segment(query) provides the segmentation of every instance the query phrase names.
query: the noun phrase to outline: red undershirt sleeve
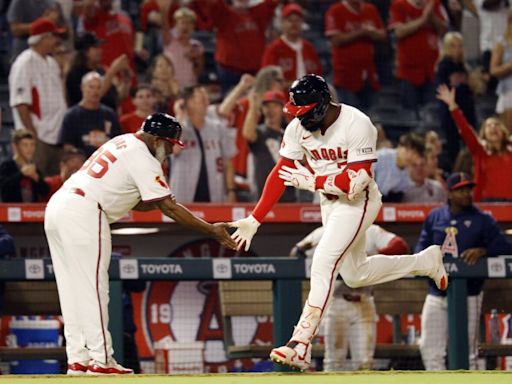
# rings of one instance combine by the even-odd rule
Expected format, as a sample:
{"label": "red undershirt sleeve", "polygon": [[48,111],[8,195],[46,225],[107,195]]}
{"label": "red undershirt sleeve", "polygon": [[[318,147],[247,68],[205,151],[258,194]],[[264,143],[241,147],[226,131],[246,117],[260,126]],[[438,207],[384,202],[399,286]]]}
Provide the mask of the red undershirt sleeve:
{"label": "red undershirt sleeve", "polygon": [[386,247],[382,248],[377,251],[381,254],[388,255],[400,255],[407,254],[409,251],[409,247],[408,245],[403,238],[399,236],[396,236],[390,240]]}
{"label": "red undershirt sleeve", "polygon": [[267,178],[260,198],[252,213],[253,217],[259,222],[261,223],[267,214],[278,201],[284,192],[286,187],[283,180],[279,177],[278,170],[284,165],[295,168],[294,162],[292,160],[285,158],[280,158],[270,173]]}
{"label": "red undershirt sleeve", "polygon": [[[361,169],[365,169],[371,177],[372,173],[371,168],[373,161],[363,161],[365,162],[360,162],[348,164],[342,172],[336,176],[334,184],[346,194],[350,189],[350,180],[349,176],[347,172],[350,169],[357,172]],[[315,180],[315,189],[323,189],[327,178],[327,176],[317,176]]]}

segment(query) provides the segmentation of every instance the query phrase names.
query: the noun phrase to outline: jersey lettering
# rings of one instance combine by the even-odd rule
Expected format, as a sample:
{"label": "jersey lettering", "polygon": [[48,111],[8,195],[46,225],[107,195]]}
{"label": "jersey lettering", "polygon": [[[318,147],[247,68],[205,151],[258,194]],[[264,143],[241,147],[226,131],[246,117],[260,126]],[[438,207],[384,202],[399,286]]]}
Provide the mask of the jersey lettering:
{"label": "jersey lettering", "polygon": [[88,175],[94,178],[99,178],[103,177],[109,168],[109,163],[113,165],[117,159],[111,152],[100,147],[99,149],[95,151],[82,167],[81,170],[87,170]]}
{"label": "jersey lettering", "polygon": [[111,140],[111,143],[115,145],[116,149],[122,149],[127,147],[126,141],[125,140],[122,136],[118,136]]}
{"label": "jersey lettering", "polygon": [[332,161],[341,160],[347,160],[348,150],[343,151],[341,147],[337,147],[336,149],[330,148],[320,148],[320,150],[315,149],[311,151],[311,155],[312,159],[316,161],[321,160],[328,160]]}

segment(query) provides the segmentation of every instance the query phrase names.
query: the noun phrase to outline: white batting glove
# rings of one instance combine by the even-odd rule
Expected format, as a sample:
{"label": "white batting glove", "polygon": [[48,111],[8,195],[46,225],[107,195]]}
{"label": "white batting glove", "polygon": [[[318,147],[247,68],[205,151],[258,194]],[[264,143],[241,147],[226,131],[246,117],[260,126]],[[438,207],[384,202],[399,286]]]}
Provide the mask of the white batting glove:
{"label": "white batting glove", "polygon": [[306,168],[298,161],[296,159],[294,163],[296,168],[292,168],[287,166],[282,166],[279,170],[279,177],[286,182],[283,184],[287,186],[292,186],[298,189],[309,190],[307,191],[315,192],[315,176]]}
{"label": "white batting glove", "polygon": [[252,239],[261,223],[256,220],[252,215],[251,215],[246,218],[238,220],[234,222],[229,223],[229,226],[237,229],[231,236],[233,240],[237,243],[237,250],[241,249],[245,242],[245,251],[248,251],[250,247]]}
{"label": "white batting glove", "polygon": [[347,195],[348,200],[353,200],[368,186],[372,179],[371,177],[365,169],[361,169],[356,172],[350,169],[347,172],[350,179],[350,189]]}

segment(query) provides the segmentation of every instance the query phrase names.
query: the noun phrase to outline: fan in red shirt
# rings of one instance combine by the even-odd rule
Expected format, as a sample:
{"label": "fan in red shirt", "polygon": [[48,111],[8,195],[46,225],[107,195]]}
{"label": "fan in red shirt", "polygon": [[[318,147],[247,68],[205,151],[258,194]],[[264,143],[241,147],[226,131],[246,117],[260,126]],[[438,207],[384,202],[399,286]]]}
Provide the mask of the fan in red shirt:
{"label": "fan in red shirt", "polygon": [[293,3],[285,6],[282,11],[282,28],[283,34],[270,43],[265,50],[262,61],[262,67],[270,65],[276,65],[282,68],[285,79],[290,83],[306,74],[311,73],[322,75],[322,68],[321,63],[315,48],[309,41],[301,37],[304,18],[304,10],[297,4]]}
{"label": "fan in red shirt", "polygon": [[118,57],[124,54],[128,56],[131,68],[135,70],[134,57],[134,44],[135,32],[132,22],[129,17],[123,13],[112,10],[112,0],[99,0],[97,5],[93,4],[89,4],[85,6],[83,17],[83,24],[86,31],[94,33],[98,39],[103,40],[103,44],[102,65],[106,68],[110,67],[111,63]]}
{"label": "fan in red shirt", "polygon": [[333,82],[337,89],[338,97],[343,102],[361,109],[366,110],[372,105],[374,93],[380,89],[375,63],[375,51],[374,46],[375,42],[384,42],[387,37],[383,22],[375,6],[360,0],[347,0],[334,4],[329,8],[325,16],[325,35],[330,39],[332,46],[332,62],[334,78]]}
{"label": "fan in red shirt", "polygon": [[[162,18],[166,17],[170,27],[172,28],[174,25],[174,21],[173,14],[180,6],[178,2],[172,2],[172,0],[166,15],[162,14],[165,7],[162,1],[156,0],[150,0],[143,2],[140,6],[140,12],[139,16],[140,24],[142,31],[147,32],[149,28],[153,26],[159,28],[164,24]],[[170,1],[164,1],[167,3]]]}
{"label": "fan in red shirt", "polygon": [[57,191],[70,176],[81,168],[86,159],[85,154],[80,151],[76,150],[65,152],[62,156],[59,165],[60,172],[56,175],[45,177],[44,180],[49,189],[48,194],[46,197],[45,201],[48,201],[53,194]]}
{"label": "fan in red shirt", "polygon": [[455,88],[448,88],[445,84],[438,87],[438,99],[446,103],[456,124],[460,134],[472,155],[475,181],[474,201],[512,201],[512,191],[510,187],[512,178],[512,143],[508,137],[508,131],[504,124],[496,117],[487,118],[482,125],[479,138],[459,108],[455,100]]}
{"label": "fan in red shirt", "polygon": [[435,75],[435,66],[439,56],[438,41],[447,29],[447,23],[446,18],[441,9],[440,0],[394,0],[391,6],[389,28],[394,30],[397,40],[396,51],[397,71],[397,78],[401,80],[401,91],[402,105],[406,108],[416,110],[422,105],[434,99],[434,87],[433,82]]}
{"label": "fan in red shirt", "polygon": [[255,6],[249,7],[249,0],[233,0],[233,6],[228,6],[224,0],[209,0],[210,15],[216,30],[216,46],[215,59],[217,63],[217,68],[224,96],[228,90],[237,84],[243,73],[255,74],[260,68],[260,60],[265,48],[265,32],[272,19],[275,10],[280,0],[266,0]]}
{"label": "fan in red shirt", "polygon": [[139,130],[147,116],[154,113],[154,106],[155,100],[152,87],[148,84],[140,84],[132,96],[132,101],[136,109],[132,112],[122,115],[120,121],[121,128],[123,133],[134,133]]}

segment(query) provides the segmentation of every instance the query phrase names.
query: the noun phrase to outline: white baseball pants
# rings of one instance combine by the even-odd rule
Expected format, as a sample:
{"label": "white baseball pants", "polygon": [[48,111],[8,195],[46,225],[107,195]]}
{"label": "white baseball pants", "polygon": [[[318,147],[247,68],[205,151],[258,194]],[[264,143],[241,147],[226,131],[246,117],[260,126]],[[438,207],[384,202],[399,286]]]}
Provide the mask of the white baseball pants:
{"label": "white baseball pants", "polygon": [[[366,295],[362,295],[359,302],[346,301],[343,297],[334,297],[326,313],[324,325],[325,339],[325,354],[323,362],[324,371],[330,372],[334,371],[368,369],[372,369],[376,340],[376,310],[373,296]],[[349,348],[351,356],[351,363],[349,367],[346,361]]]}
{"label": "white baseball pants", "polygon": [[[424,366],[426,370],[446,370],[446,351],[448,340],[448,327],[447,298],[428,294],[422,310],[421,327],[420,350]],[[469,368],[473,370],[477,369],[477,357],[479,337],[479,327],[483,296],[483,292],[478,295],[467,297],[468,320],[467,318],[468,338],[469,360]]]}
{"label": "white baseball pants", "polygon": [[45,228],[57,283],[61,309],[64,321],[64,335],[66,339],[66,348],[68,363],[85,362],[93,359],[106,364],[113,353],[111,336],[108,330],[108,322],[109,282],[108,271],[111,255],[111,242],[110,229],[106,216],[97,203],[84,197],[61,189],[50,200],[45,211]]}

